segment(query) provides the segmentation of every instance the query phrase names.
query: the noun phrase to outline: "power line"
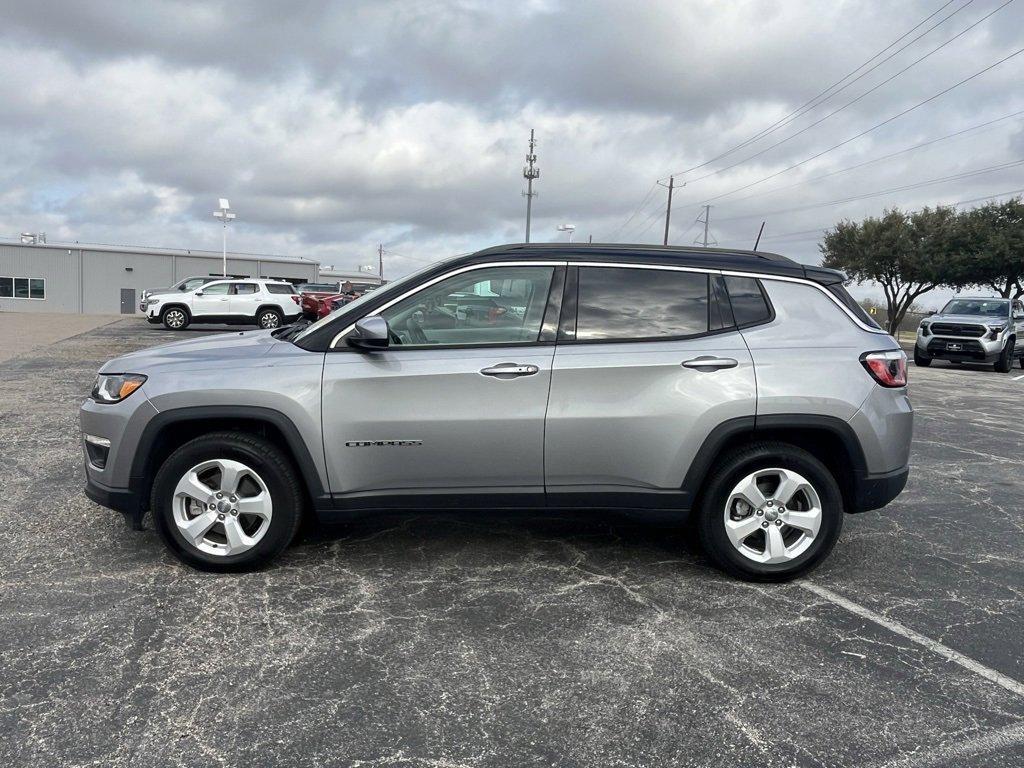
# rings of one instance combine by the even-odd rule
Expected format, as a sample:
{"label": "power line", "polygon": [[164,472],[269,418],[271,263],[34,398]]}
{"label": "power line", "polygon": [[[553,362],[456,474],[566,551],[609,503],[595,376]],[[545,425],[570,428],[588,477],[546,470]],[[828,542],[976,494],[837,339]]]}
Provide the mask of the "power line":
{"label": "power line", "polygon": [[788,136],[734,163],[691,180],[689,183],[694,183],[727,171],[744,164],[790,141],[858,102],[875,91],[883,87],[921,62],[939,51],[982,23],[1015,0],[1006,0],[1002,4],[952,37],[913,61],[902,69],[896,72],[836,109]]}
{"label": "power line", "polygon": [[[818,239],[829,227],[817,227],[819,228],[777,234],[763,237],[762,240],[777,240],[783,242],[799,242]],[[1024,187],[1016,189],[1009,190],[947,204],[952,207],[956,207],[967,204],[992,200],[1009,195],[1016,195],[1024,193]],[[747,241],[738,239],[730,239],[722,244],[728,244]]]}
{"label": "power line", "polygon": [[949,205],[954,206],[954,207],[971,203],[990,200],[1008,195],[1014,195],[1024,193],[1024,188],[1016,189],[997,193],[983,197],[975,198],[967,200],[955,202]]}
{"label": "power line", "polygon": [[837,175],[854,170],[922,148],[981,129],[1012,118],[1024,115],[1024,109],[1013,113],[978,124],[889,153],[854,165],[839,169],[785,186],[752,194],[745,197],[732,199],[732,203],[737,203],[791,189]]}
{"label": "power line", "polygon": [[614,232],[609,239],[614,241],[624,229],[636,216],[647,203],[659,184],[655,181],[636,208],[624,222]]}
{"label": "power line", "polygon": [[781,170],[732,190],[707,198],[704,202],[714,201],[752,187],[779,176],[844,146],[908,114],[982,75],[1024,52],[1024,48],[1021,48],[990,65],[921,101],[850,137],[828,148],[810,156]]}
{"label": "power line", "polygon": [[983,168],[891,188],[855,195],[840,199],[794,207],[775,211],[730,217],[719,221],[727,222],[778,215],[851,202],[896,192],[908,191],[919,188],[949,181],[962,179],[1024,165],[1023,159]]}
{"label": "power line", "polygon": [[[956,0],[949,0],[945,4],[859,66],[777,121],[748,139],[718,155],[699,164],[678,172],[673,175],[682,175],[704,167],[756,141],[780,127],[783,123],[808,111],[824,101],[824,96],[897,44],[944,10]],[[964,5],[931,27],[907,45],[911,44],[970,5],[975,0],[968,0]],[[884,61],[879,63],[859,76],[858,80],[888,60],[891,56]],[[829,98],[852,84],[855,79],[841,89],[831,94]],[[905,50],[905,46],[895,53]]]}

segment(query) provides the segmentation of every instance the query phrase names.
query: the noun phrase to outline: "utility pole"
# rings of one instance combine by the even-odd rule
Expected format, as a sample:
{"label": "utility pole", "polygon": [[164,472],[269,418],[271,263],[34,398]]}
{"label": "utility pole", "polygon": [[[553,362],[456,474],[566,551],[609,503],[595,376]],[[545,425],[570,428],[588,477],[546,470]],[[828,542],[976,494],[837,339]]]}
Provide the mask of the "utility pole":
{"label": "utility pole", "polygon": [[[709,232],[710,211],[711,205],[707,204],[703,206],[704,211],[702,215],[698,217],[697,222],[704,223],[702,244],[706,249],[709,245],[709,237],[712,245],[717,245],[717,241],[714,241],[714,238],[709,236]],[[697,240],[694,241],[696,244]]]}
{"label": "utility pole", "polygon": [[378,243],[378,275],[381,286],[384,283],[383,278],[383,247],[382,243]]}
{"label": "utility pole", "polygon": [[529,144],[529,150],[526,156],[527,164],[523,169],[523,177],[528,181],[528,187],[526,192],[522,193],[527,199],[525,242],[529,244],[530,240],[531,219],[532,211],[532,198],[538,194],[533,191],[533,183],[534,179],[538,179],[540,175],[540,169],[535,165],[537,160],[535,152],[535,144],[534,129],[531,129]]}
{"label": "utility pole", "polygon": [[673,190],[674,186],[674,177],[670,176],[670,180],[668,186],[668,191],[664,233],[663,244],[667,246],[668,242],[670,223]]}

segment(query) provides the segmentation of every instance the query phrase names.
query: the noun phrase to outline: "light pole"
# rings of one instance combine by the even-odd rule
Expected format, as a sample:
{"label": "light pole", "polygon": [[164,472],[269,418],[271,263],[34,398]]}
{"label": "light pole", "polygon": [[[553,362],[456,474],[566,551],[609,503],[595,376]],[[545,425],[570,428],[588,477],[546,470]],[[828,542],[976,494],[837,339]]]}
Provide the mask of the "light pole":
{"label": "light pole", "polygon": [[226,264],[226,249],[227,227],[230,222],[236,218],[236,214],[230,211],[229,201],[225,198],[219,198],[219,210],[214,212],[212,215],[222,221],[222,276],[227,277]]}
{"label": "light pole", "polygon": [[572,242],[574,232],[576,227],[572,224],[561,224],[556,227],[557,231],[564,232],[568,232],[568,242]]}

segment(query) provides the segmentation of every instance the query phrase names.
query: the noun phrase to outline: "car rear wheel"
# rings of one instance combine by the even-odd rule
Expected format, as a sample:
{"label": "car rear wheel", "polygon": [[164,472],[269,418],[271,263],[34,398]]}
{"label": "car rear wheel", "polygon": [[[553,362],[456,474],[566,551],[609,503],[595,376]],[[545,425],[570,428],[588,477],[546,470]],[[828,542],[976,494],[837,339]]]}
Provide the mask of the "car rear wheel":
{"label": "car rear wheel", "polygon": [[843,504],[838,486],[830,471],[807,451],[785,443],[758,443],[729,454],[718,465],[705,489],[697,523],[701,541],[710,557],[724,570],[742,579],[756,581],[784,581],[808,572],[825,558],[837,540],[842,526]]}
{"label": "car rear wheel", "polygon": [[161,315],[161,320],[164,326],[170,330],[182,330],[188,327],[190,323],[190,318],[188,313],[185,309],[177,307],[171,307],[164,310]]}
{"label": "car rear wheel", "polygon": [[266,309],[260,311],[257,315],[256,321],[260,328],[265,329],[272,329],[280,327],[282,323],[282,316],[279,311],[272,309]]}
{"label": "car rear wheel", "polygon": [[914,359],[915,366],[922,367],[929,367],[933,359],[922,356],[915,345],[913,360]]}
{"label": "car rear wheel", "polygon": [[259,437],[243,433],[219,432],[196,438],[174,451],[162,465],[154,481],[151,503],[156,527],[169,550],[183,562],[201,569],[215,571],[248,570],[265,565],[284,550],[295,536],[300,521],[303,496],[296,473],[287,457],[271,443]]}

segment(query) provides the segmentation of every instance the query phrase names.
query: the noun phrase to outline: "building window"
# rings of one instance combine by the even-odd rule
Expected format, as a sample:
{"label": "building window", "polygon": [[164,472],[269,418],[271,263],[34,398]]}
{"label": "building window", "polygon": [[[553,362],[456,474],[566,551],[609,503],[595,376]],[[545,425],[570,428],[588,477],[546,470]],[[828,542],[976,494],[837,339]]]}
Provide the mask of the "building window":
{"label": "building window", "polygon": [[45,300],[45,280],[42,278],[0,277],[0,298],[30,299]]}

